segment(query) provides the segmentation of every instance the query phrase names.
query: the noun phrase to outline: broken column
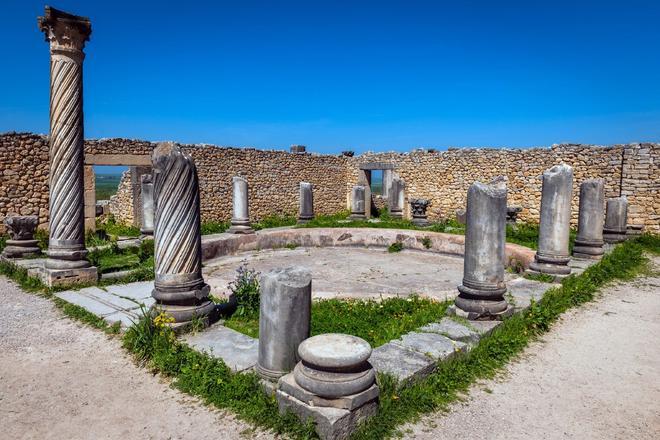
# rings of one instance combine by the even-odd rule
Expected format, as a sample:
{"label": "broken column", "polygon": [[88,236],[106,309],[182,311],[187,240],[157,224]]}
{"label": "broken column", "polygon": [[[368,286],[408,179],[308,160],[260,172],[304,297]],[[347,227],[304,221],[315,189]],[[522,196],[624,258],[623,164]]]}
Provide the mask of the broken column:
{"label": "broken column", "polygon": [[301,360],[295,367],[294,372],[281,377],[276,394],[280,413],[292,412],[304,421],[310,419],[314,422],[316,431],[321,439],[346,439],[368,418],[376,414],[378,409],[379,389],[375,381],[375,371],[368,361],[372,351],[369,343],[358,337],[341,334],[322,334],[310,338],[301,343],[298,349],[298,353]]}
{"label": "broken column", "polygon": [[157,312],[163,312],[173,317],[176,326],[189,322],[196,317],[208,322],[209,315],[213,312],[215,307],[208,297],[210,289],[202,277],[202,266],[199,186],[196,168],[192,158],[180,150],[178,146],[171,142],[159,143],[153,154],[153,179],[155,203],[154,243],[155,269],[154,289],[152,295],[156,301],[154,308]]}
{"label": "broken column", "polygon": [[351,214],[348,218],[355,220],[361,220],[366,219],[365,210],[365,187],[361,185],[357,185],[352,188],[351,203]]}
{"label": "broken column", "polygon": [[231,226],[227,232],[237,234],[251,234],[255,231],[250,227],[248,200],[248,183],[246,179],[236,175],[232,180],[233,196],[233,215],[231,219]]}
{"label": "broken column", "polygon": [[91,33],[91,24],[89,18],[72,15],[47,6],[44,15],[38,19],[39,29],[45,33],[46,39],[50,44],[50,75],[49,198],[49,244],[48,255],[42,275],[47,286],[97,281],[97,271],[86,259],[87,254],[84,231],[84,169],[83,88],[83,48]]}
{"label": "broken column", "polygon": [[535,261],[530,264],[529,269],[530,273],[544,273],[556,276],[570,275],[571,269],[567,264],[570,260],[569,249],[569,241],[572,195],[573,170],[571,166],[564,164],[554,166],[543,173],[538,249],[535,256]]}
{"label": "broken column", "polygon": [[271,381],[276,381],[283,375],[292,371],[299,359],[297,352],[299,344],[309,337],[310,333],[312,272],[305,268],[290,267],[285,269],[276,269],[262,275],[260,282],[259,346],[257,372],[262,378]]}
{"label": "broken column", "polygon": [[504,180],[499,178],[488,184],[477,182],[473,183],[468,190],[464,261],[464,271],[462,283],[458,288],[460,293],[455,302],[455,314],[472,320],[485,319],[507,315],[513,311],[503,296],[507,290],[504,279],[507,192]]}
{"label": "broken column", "polygon": [[4,219],[5,228],[11,238],[6,241],[6,246],[1,255],[6,258],[26,258],[40,255],[41,251],[38,245],[38,241],[34,239],[34,234],[38,224],[38,216],[9,216]]}
{"label": "broken column", "polygon": [[306,182],[300,182],[300,208],[299,212],[298,223],[306,223],[314,218],[313,199],[313,184]]}
{"label": "broken column", "polygon": [[427,218],[427,209],[430,203],[430,201],[426,199],[411,199],[410,201],[412,216],[412,223],[418,226],[424,227],[430,225],[430,223]]}
{"label": "broken column", "polygon": [[404,183],[401,179],[393,177],[388,199],[389,211],[390,216],[394,218],[403,218],[403,210],[405,201],[404,192]]}
{"label": "broken column", "polygon": [[573,256],[579,258],[596,259],[600,259],[604,252],[603,246],[604,200],[604,183],[603,179],[586,179],[580,186],[579,212],[578,219],[578,230],[573,249]]}
{"label": "broken column", "polygon": [[627,212],[628,204],[626,196],[607,199],[606,212],[603,231],[603,238],[606,243],[620,243],[626,239],[627,225]]}
{"label": "broken column", "polygon": [[141,190],[142,212],[142,217],[141,234],[145,237],[153,237],[154,227],[154,207],[153,186],[152,175],[148,174],[141,175]]}

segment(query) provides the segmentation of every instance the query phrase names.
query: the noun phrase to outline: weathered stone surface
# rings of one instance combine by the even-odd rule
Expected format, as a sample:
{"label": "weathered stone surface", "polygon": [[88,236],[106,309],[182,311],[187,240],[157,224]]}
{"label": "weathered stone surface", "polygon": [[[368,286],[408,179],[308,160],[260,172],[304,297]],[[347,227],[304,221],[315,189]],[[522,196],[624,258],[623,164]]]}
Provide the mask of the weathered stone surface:
{"label": "weathered stone surface", "polygon": [[476,331],[450,318],[443,318],[440,322],[436,322],[428,324],[418,329],[419,332],[436,333],[443,335],[453,340],[471,344],[476,344],[480,338],[480,334]]}
{"label": "weathered stone surface", "polygon": [[361,185],[357,185],[353,187],[351,195],[351,214],[349,218],[358,220],[366,218],[365,197],[365,187]]}
{"label": "weathered stone surface", "polygon": [[476,182],[469,188],[467,202],[467,216],[465,240],[464,274],[462,283],[458,288],[460,293],[454,304],[472,319],[499,316],[507,311],[508,305],[504,297],[506,290],[504,279],[507,192],[504,180],[499,179],[488,185]]}
{"label": "weathered stone surface", "polygon": [[390,188],[388,200],[388,205],[390,216],[394,218],[403,218],[403,211],[405,203],[405,185],[402,179],[395,177],[392,181]]}
{"label": "weathered stone surface", "polygon": [[300,362],[294,367],[293,376],[298,385],[310,392],[326,399],[334,399],[359,393],[371,387],[375,382],[375,370],[366,362],[356,367],[351,368],[333,369],[320,369]]}
{"label": "weathered stone surface", "polygon": [[365,390],[355,394],[343,396],[332,399],[326,399],[310,392],[297,384],[293,374],[290,373],[281,377],[278,382],[278,389],[287,394],[292,396],[310,406],[325,407],[332,407],[341,409],[352,410],[356,409],[368,402],[378,398],[379,394],[379,387],[375,384]]}
{"label": "weathered stone surface", "polygon": [[370,357],[372,349],[368,343],[363,339],[355,336],[334,333],[318,335],[308,339],[301,343],[298,349],[300,357],[306,364],[323,369],[331,369],[348,370],[356,367],[364,363]]}
{"label": "weathered stone surface", "polygon": [[4,219],[5,227],[11,238],[6,241],[6,246],[2,252],[2,256],[9,258],[24,258],[41,255],[41,251],[38,245],[38,241],[34,239],[34,233],[38,224],[38,220],[37,216],[9,216]]}
{"label": "weathered stone surface", "polygon": [[201,268],[201,246],[199,192],[197,175],[195,165],[191,157],[182,152],[177,146],[171,143],[163,143],[154,151],[153,162],[155,207],[156,206],[154,235],[155,275],[154,289],[152,295],[156,301],[155,308],[172,316],[177,324],[187,322],[196,317],[203,318],[207,317],[214,311],[215,307],[208,297],[210,288],[203,280]]}
{"label": "weathered stone surface", "polygon": [[374,349],[369,361],[377,372],[389,374],[395,377],[401,385],[420,380],[433,372],[436,365],[436,361],[428,356],[395,343],[390,342]]}
{"label": "weathered stone surface", "polygon": [[573,256],[580,258],[587,258],[600,259],[604,251],[603,247],[604,243],[603,238],[604,212],[604,183],[603,179],[586,179],[580,186],[580,196],[579,209],[578,230],[573,249]]}
{"label": "weathered stone surface", "polygon": [[257,371],[262,378],[269,380],[275,380],[287,373],[292,371],[299,359],[297,353],[299,345],[310,336],[312,273],[306,268],[291,268],[277,269],[262,275],[260,282],[259,347],[259,357],[257,367]]}
{"label": "weathered stone surface", "polygon": [[218,324],[217,324],[201,332],[184,336],[182,340],[195,349],[205,352],[212,356],[222,359],[225,364],[233,370],[238,372],[247,370],[256,366],[258,358],[258,349],[259,341],[253,338]]}
{"label": "weathered stone surface", "polygon": [[561,164],[552,167],[544,172],[543,179],[538,249],[534,261],[530,266],[530,271],[555,275],[570,275],[570,267],[566,266],[570,259],[568,249],[570,226],[573,177],[573,169],[569,165]]}
{"label": "weathered stone surface", "polygon": [[466,344],[458,341],[453,341],[445,336],[439,334],[431,333],[410,332],[402,336],[400,339],[391,342],[426,355],[436,360],[443,360],[452,356],[457,352],[465,348]]}
{"label": "weathered stone surface", "polygon": [[624,241],[626,237],[628,212],[628,203],[627,199],[624,195],[623,197],[612,198],[607,200],[606,214],[603,231],[603,237],[605,242],[610,243],[618,243]]}
{"label": "weathered stone surface", "polygon": [[410,201],[412,217],[412,221],[414,225],[421,226],[426,226],[430,225],[427,216],[427,209],[430,204],[429,200],[425,199],[411,199]]}
{"label": "weathered stone surface", "polygon": [[232,180],[233,196],[233,215],[231,219],[231,226],[227,232],[237,234],[251,234],[255,231],[250,227],[248,197],[248,183],[246,179],[236,175]]}
{"label": "weathered stone surface", "polygon": [[142,219],[141,232],[144,236],[153,236],[154,228],[154,219],[155,209],[154,205],[153,182],[151,174],[146,174],[141,176]]}
{"label": "weathered stone surface", "polygon": [[298,223],[305,223],[309,221],[314,218],[313,195],[313,184],[306,182],[300,182],[300,207],[299,212]]}
{"label": "weathered stone surface", "polygon": [[117,309],[108,304],[102,302],[95,298],[89,296],[77,291],[61,291],[54,294],[59,298],[72,304],[78,305],[89,312],[101,317],[112,314],[118,311]]}

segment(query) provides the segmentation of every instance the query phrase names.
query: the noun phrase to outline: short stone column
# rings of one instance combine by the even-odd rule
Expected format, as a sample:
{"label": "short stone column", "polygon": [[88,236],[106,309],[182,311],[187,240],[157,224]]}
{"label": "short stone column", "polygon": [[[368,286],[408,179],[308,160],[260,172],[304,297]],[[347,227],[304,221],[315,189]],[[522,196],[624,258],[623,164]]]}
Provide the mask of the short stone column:
{"label": "short stone column", "polygon": [[535,257],[535,261],[530,264],[529,269],[530,273],[544,273],[556,276],[570,275],[571,269],[567,264],[570,260],[569,249],[569,242],[572,195],[573,170],[570,165],[561,164],[552,167],[543,173],[538,249]]}
{"label": "short stone column", "polygon": [[227,232],[237,234],[251,234],[255,231],[250,227],[248,198],[248,183],[246,179],[236,175],[232,180],[233,196],[233,215],[231,219],[231,226]]}
{"label": "short stone column", "polygon": [[299,359],[297,353],[298,345],[310,336],[312,274],[308,269],[291,267],[284,269],[276,269],[262,275],[260,282],[259,346],[257,372],[262,378],[271,381],[276,381],[283,375],[292,371]]}
{"label": "short stone column", "polygon": [[313,197],[313,184],[306,182],[300,182],[300,205],[298,221],[299,224],[306,223],[314,218]]}
{"label": "short stone column", "polygon": [[175,327],[188,322],[196,317],[207,321],[215,307],[208,297],[210,288],[203,280],[200,223],[200,208],[199,187],[197,173],[193,159],[172,142],[159,143],[152,154],[155,209],[154,237],[155,259],[155,280],[152,295],[156,301],[154,308],[156,312],[163,312],[174,317]]}
{"label": "short stone column", "polygon": [[389,193],[391,188],[393,176],[393,170],[391,169],[385,169],[383,170],[382,171],[382,193],[383,197],[387,199],[389,197]]}
{"label": "short stone column", "polygon": [[403,218],[403,210],[405,202],[404,187],[405,187],[404,182],[400,179],[394,178],[391,185],[388,200],[389,213],[392,218]]}
{"label": "short stone column", "polygon": [[38,24],[50,45],[51,60],[50,65],[50,120],[49,153],[50,157],[49,194],[49,247],[43,273],[44,281],[50,286],[58,284],[72,284],[82,282],[96,282],[98,271],[86,259],[87,254],[84,231],[84,152],[83,105],[83,48],[91,33],[91,24],[89,18],[72,15],[47,6],[43,17],[39,17]]}
{"label": "short stone column", "polygon": [[365,187],[361,185],[357,185],[353,187],[351,197],[351,214],[348,218],[355,220],[361,220],[366,219],[365,208]]}
{"label": "short stone column", "polygon": [[573,249],[573,256],[577,258],[596,259],[600,259],[604,252],[603,246],[604,202],[604,180],[600,179],[586,179],[580,186],[579,212],[578,219],[578,230]]}
{"label": "short stone column", "polygon": [[504,180],[497,180],[488,185],[476,181],[468,188],[463,279],[458,289],[460,293],[455,302],[455,314],[474,320],[484,318],[500,317],[513,311],[503,296],[507,290],[504,280],[507,192]]}
{"label": "short stone column", "polygon": [[626,238],[627,226],[627,216],[628,204],[626,196],[607,199],[605,220],[604,222],[603,237],[604,241],[611,244],[623,242]]}
{"label": "short stone column", "polygon": [[141,176],[141,191],[142,217],[141,234],[145,237],[153,237],[154,229],[154,205],[153,182],[151,174],[145,174]]}
{"label": "short stone column", "polygon": [[375,371],[368,361],[372,351],[370,345],[363,339],[353,336],[341,334],[325,334],[312,337],[301,343],[298,349],[300,360],[293,372],[282,377],[279,382],[276,394],[280,413],[292,412],[304,421],[312,418],[317,433],[321,439],[346,439],[368,418],[376,414],[378,409],[379,389],[375,381]]}
{"label": "short stone column", "polygon": [[430,225],[427,216],[427,209],[430,204],[430,201],[426,199],[411,199],[410,201],[412,216],[412,223],[417,226],[424,227]]}
{"label": "short stone column", "polygon": [[6,258],[23,258],[37,256],[41,254],[41,250],[38,246],[38,241],[34,239],[34,234],[38,225],[38,216],[9,216],[4,219],[5,227],[11,238],[6,241],[6,246],[1,255]]}

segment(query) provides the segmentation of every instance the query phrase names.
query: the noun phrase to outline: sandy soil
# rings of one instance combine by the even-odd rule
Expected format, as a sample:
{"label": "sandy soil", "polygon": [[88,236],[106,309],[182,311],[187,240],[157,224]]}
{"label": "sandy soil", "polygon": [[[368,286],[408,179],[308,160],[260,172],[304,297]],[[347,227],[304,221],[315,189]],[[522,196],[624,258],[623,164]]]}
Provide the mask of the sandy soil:
{"label": "sandy soil", "polygon": [[[660,277],[637,278],[632,282],[608,287],[600,300],[568,313],[541,341],[530,346],[520,361],[511,365],[499,380],[485,382],[473,387],[467,400],[454,406],[448,414],[440,413],[425,418],[418,424],[403,428],[406,437],[422,439],[581,439],[660,439]],[[655,259],[655,270],[660,269],[660,259]]]}
{"label": "sandy soil", "polygon": [[65,317],[49,301],[21,291],[12,283],[0,276],[0,439],[196,439],[271,438],[266,434],[253,432],[249,426],[222,412],[208,408],[196,400],[171,388],[161,379],[134,365],[126,355],[116,338],[110,338],[100,332],[76,323]]}

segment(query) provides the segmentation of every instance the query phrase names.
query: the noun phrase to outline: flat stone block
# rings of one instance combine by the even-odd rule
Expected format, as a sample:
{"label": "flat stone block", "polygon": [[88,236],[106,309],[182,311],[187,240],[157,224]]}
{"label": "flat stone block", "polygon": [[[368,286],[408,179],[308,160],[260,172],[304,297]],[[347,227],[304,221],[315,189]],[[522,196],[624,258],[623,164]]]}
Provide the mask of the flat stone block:
{"label": "flat stone block", "polygon": [[439,322],[431,323],[418,329],[419,332],[430,333],[435,333],[443,335],[455,341],[458,341],[470,344],[474,344],[478,342],[480,338],[479,333],[456,321],[450,318],[444,318]]}
{"label": "flat stone block", "polygon": [[405,384],[419,380],[429,375],[434,371],[436,364],[434,360],[425,355],[393,343],[389,342],[373,350],[372,354],[369,361],[377,372],[389,374],[395,377],[400,384]]}
{"label": "flat stone block", "polygon": [[138,304],[131,300],[120,297],[97,287],[90,287],[82,289],[77,292],[91,297],[95,299],[119,310],[129,310],[138,307]]}
{"label": "flat stone block", "polygon": [[71,291],[56,292],[55,296],[63,300],[81,307],[89,312],[101,317],[112,314],[118,311],[117,309],[95,298],[80,293],[80,292],[69,290]]}
{"label": "flat stone block", "polygon": [[361,392],[355,394],[332,399],[327,399],[314,394],[306,390],[296,383],[293,372],[281,377],[278,383],[278,389],[287,394],[294,397],[308,405],[318,407],[331,407],[340,409],[353,410],[358,408],[368,402],[378,398],[379,394],[379,387],[375,384]]}
{"label": "flat stone block", "polygon": [[496,320],[491,321],[473,321],[469,324],[483,337],[491,333],[497,326],[501,325],[502,321]]}
{"label": "flat stone block", "polygon": [[556,286],[552,284],[523,278],[517,278],[508,283],[508,293],[513,299],[512,304],[516,310],[527,308],[530,305],[532,300],[537,301],[541,299],[546,291]]}
{"label": "flat stone block", "polygon": [[38,270],[38,275],[46,285],[50,287],[59,286],[65,286],[79,284],[85,284],[96,283],[98,280],[98,276],[96,267],[92,267],[71,269],[48,269],[44,267]]}
{"label": "flat stone block", "polygon": [[343,440],[349,438],[350,436],[362,422],[376,414],[378,409],[378,404],[377,400],[372,401],[352,411],[329,407],[319,407],[311,406],[279,390],[277,390],[276,397],[280,413],[293,412],[303,423],[311,419],[314,423],[316,432],[322,440]]}
{"label": "flat stone block", "polygon": [[133,313],[121,311],[117,311],[117,312],[107,315],[103,318],[109,325],[113,325],[117,322],[121,322],[121,328],[126,329],[132,326],[134,323],[139,321],[139,317]]}
{"label": "flat stone block", "polygon": [[218,324],[217,324],[201,332],[184,336],[182,340],[195,349],[205,352],[212,356],[222,359],[228,367],[237,372],[244,371],[254,367],[257,363],[258,357],[258,339],[253,338]]}
{"label": "flat stone block", "polygon": [[154,281],[145,281],[143,282],[138,282],[126,284],[119,284],[108,286],[105,289],[112,294],[131,299],[138,302],[144,302],[143,300],[150,298],[154,287]]}

